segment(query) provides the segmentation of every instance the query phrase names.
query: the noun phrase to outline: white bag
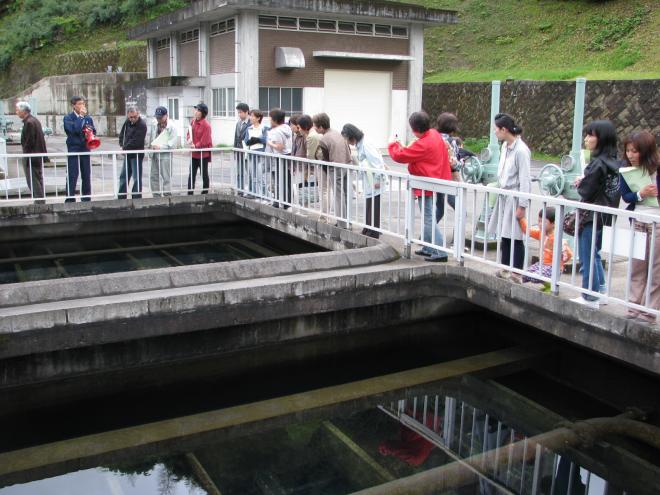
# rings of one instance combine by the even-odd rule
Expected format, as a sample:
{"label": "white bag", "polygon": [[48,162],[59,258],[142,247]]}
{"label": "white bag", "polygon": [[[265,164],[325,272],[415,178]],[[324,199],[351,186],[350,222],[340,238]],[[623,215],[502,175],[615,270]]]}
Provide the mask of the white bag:
{"label": "white bag", "polygon": [[602,247],[601,251],[609,253],[612,245],[612,237],[614,234],[614,241],[612,254],[628,258],[631,253],[631,242],[633,243],[632,250],[632,257],[636,259],[644,260],[646,253],[646,233],[637,231],[627,228],[613,226],[603,226]]}

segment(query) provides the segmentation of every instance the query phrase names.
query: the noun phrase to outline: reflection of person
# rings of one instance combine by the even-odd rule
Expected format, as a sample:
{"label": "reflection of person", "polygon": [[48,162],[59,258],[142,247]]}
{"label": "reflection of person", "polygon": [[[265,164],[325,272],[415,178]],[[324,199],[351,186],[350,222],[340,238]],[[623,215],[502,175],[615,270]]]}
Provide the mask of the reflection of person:
{"label": "reflection of person", "polygon": [[[40,121],[31,114],[31,107],[26,101],[19,101],[16,105],[16,114],[23,122],[23,128],[21,134],[21,140],[22,150],[24,154],[43,154],[47,153],[45,138]],[[23,158],[23,168],[27,183],[33,198],[38,198],[35,203],[44,203],[45,195],[43,177],[43,164],[50,161],[47,156]]]}
{"label": "reflection of person", "polygon": [[79,174],[81,178],[82,190],[81,201],[91,201],[91,164],[90,155],[76,155],[71,153],[83,153],[89,151],[84,133],[84,128],[90,128],[95,135],[96,131],[92,118],[87,115],[87,111],[86,104],[83,98],[79,96],[73,96],[70,101],[73,108],[72,112],[66,115],[63,120],[65,132],[67,136],[66,143],[68,153],[72,154],[67,157],[67,197],[65,202],[75,202],[75,194]]}
{"label": "reflection of person", "polygon": [[[152,126],[150,135],[148,142],[153,150],[168,150],[176,147],[178,137],[176,129],[174,125],[168,118],[168,113],[165,107],[159,106],[155,111],[156,125]],[[170,181],[172,169],[172,153],[165,153],[162,152],[153,154],[150,176],[150,185],[153,197],[166,196],[171,195],[171,183]],[[155,140],[160,144],[153,144]]]}
{"label": "reflection of person", "polygon": [[[583,203],[614,207],[618,207],[620,197],[616,199],[616,205],[608,199],[606,192],[607,183],[613,178],[618,179],[618,169],[620,164],[617,158],[617,140],[616,131],[613,124],[608,121],[594,121],[586,127],[585,146],[591,153],[591,160],[584,171],[583,177],[576,180],[575,185]],[[578,251],[582,269],[582,288],[598,292],[605,289],[605,275],[600,255],[603,224],[610,221],[609,215],[594,214],[586,210],[580,217]],[[587,294],[583,294],[571,301],[595,308],[599,307],[598,297]],[[592,247],[592,240],[595,229],[595,245]]]}
{"label": "reflection of person", "polygon": [[[366,224],[380,229],[381,199],[381,194],[386,184],[386,177],[381,173],[374,173],[374,171],[381,171],[385,170],[385,164],[381,154],[374,145],[365,140],[363,132],[358,128],[351,124],[346,124],[343,128],[341,133],[347,141],[349,145],[355,146],[357,151],[357,158],[359,166],[367,169],[368,171],[362,174],[363,189],[366,203],[365,208]],[[369,236],[377,239],[380,235],[379,232],[365,227],[362,232],[363,235]]]}
{"label": "reflection of person", "polygon": [[[389,154],[394,161],[408,164],[408,170],[411,175],[441,179],[451,180],[451,172],[448,154],[443,138],[436,130],[431,128],[429,115],[424,112],[414,112],[409,119],[409,124],[417,140],[407,147],[403,147],[398,141],[391,142],[388,147]],[[434,220],[433,195],[432,191],[424,191],[415,188],[413,192],[416,197],[423,220],[423,241],[430,244],[434,241],[435,245],[443,246],[443,234]],[[414,254],[425,256],[425,261],[436,262],[446,262],[448,258],[447,254],[437,249],[425,245]]]}
{"label": "reflection of person", "polygon": [[[498,140],[504,143],[498,167],[498,186],[503,189],[527,193],[531,193],[531,152],[521,137],[522,129],[509,114],[501,113],[496,115],[494,120],[495,134]],[[517,220],[524,217],[529,200],[517,198],[512,196],[498,196],[488,227],[488,232],[501,238],[501,252],[500,263],[522,269],[524,264],[525,250],[522,231]],[[516,274],[511,274],[507,271],[502,270],[497,273],[498,277],[509,278],[520,283],[520,277]]]}
{"label": "reflection of person", "polygon": [[[122,150],[144,150],[147,130],[146,122],[141,117],[139,111],[136,107],[132,106],[127,109],[127,118],[120,131],[119,138],[119,145]],[[132,194],[132,198],[142,198],[142,177],[144,153],[132,153],[124,155],[124,160],[119,180],[118,199],[126,199],[128,183],[133,179]]]}
{"label": "reflection of person", "polygon": [[[643,203],[647,198],[657,198],[660,187],[660,175],[658,171],[660,160],[654,135],[648,131],[634,132],[624,140],[625,153],[624,166],[629,167],[637,167],[643,171],[642,175],[647,175],[650,183],[633,192],[626,181],[624,175],[620,176],[620,187],[623,200],[630,205],[626,209],[647,213],[660,214],[659,206],[650,206]],[[650,251],[653,232],[653,223],[634,221],[634,229],[647,234],[645,255],[643,260],[632,258],[631,263],[631,283],[629,291],[630,302],[650,307],[656,309],[660,309],[660,254],[660,225],[655,224],[655,232],[654,257]],[[635,309],[628,309],[628,316],[646,323],[655,323],[656,317],[649,313],[639,311]],[[651,279],[648,279],[649,261],[652,257]],[[647,285],[649,285],[649,301],[645,300]]]}
{"label": "reflection of person", "polygon": [[[206,118],[208,111],[207,104],[201,103],[194,107],[195,111],[194,118],[191,123],[191,135],[188,144],[197,149],[206,149],[212,147],[212,132],[211,127]],[[203,185],[202,194],[207,194],[209,188],[210,182],[208,170],[209,162],[211,162],[211,151],[204,151],[202,152],[193,152],[191,160],[191,168],[188,180],[188,194],[192,195],[194,191],[197,173],[201,169]]]}

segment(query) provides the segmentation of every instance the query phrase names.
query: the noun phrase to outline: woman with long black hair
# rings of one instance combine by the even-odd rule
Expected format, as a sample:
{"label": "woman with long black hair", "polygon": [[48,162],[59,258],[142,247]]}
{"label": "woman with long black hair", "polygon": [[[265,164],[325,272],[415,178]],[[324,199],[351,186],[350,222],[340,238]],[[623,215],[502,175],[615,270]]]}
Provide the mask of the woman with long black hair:
{"label": "woman with long black hair", "polygon": [[[577,179],[575,183],[582,202],[604,206],[618,207],[620,196],[618,192],[618,171],[620,164],[617,158],[617,139],[615,127],[610,121],[602,120],[592,122],[586,127],[584,145],[590,152],[590,161],[584,170],[583,177]],[[611,215],[582,211],[579,223],[578,251],[582,269],[582,288],[598,292],[604,289],[606,282],[600,252],[602,244],[602,233],[603,225],[611,223]],[[599,305],[599,296],[583,294],[571,301],[597,309]]]}
{"label": "woman with long black hair", "polygon": [[[521,138],[522,129],[511,116],[505,113],[495,115],[494,125],[496,138],[503,143],[498,169],[498,188],[526,193],[531,193],[531,153],[528,147]],[[500,195],[497,199],[488,227],[489,232],[501,238],[501,254],[500,263],[522,269],[524,264],[525,250],[523,239],[524,235],[520,227],[518,220],[524,217],[529,200],[515,197]],[[510,278],[516,282],[521,282],[520,276],[516,274],[511,275],[509,271],[503,270],[496,274],[501,278]]]}

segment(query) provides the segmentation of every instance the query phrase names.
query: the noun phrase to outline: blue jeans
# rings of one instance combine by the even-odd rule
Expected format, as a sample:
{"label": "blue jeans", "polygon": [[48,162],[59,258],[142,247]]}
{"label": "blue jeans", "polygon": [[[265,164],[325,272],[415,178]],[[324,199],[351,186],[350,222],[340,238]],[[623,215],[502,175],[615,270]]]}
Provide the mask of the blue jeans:
{"label": "blue jeans", "polygon": [[[598,225],[595,242],[596,243],[594,255],[592,260],[592,237],[594,224],[591,222],[582,227],[582,229],[579,233],[579,253],[582,269],[582,288],[592,290],[598,292],[601,286],[605,286],[605,275],[600,254],[602,243],[602,226]],[[583,294],[584,299],[591,301],[599,300],[595,296]],[[589,286],[589,279],[593,266],[593,276],[591,286]]]}
{"label": "blue jeans", "polygon": [[[444,216],[445,210],[445,200],[444,202],[445,194],[443,193],[436,193],[436,222],[440,222]],[[455,204],[456,196],[452,195],[447,195],[447,202],[451,208],[455,210]]]}
{"label": "blue jeans", "polygon": [[142,198],[142,175],[144,154],[130,154],[125,156],[124,164],[122,166],[119,180],[118,199],[127,199],[127,185],[133,177],[132,198]]}
{"label": "blue jeans", "polygon": [[[443,245],[443,239],[441,231],[438,226],[437,222],[433,222],[433,215],[434,209],[433,200],[433,196],[421,196],[417,198],[419,207],[423,217],[424,226],[423,241],[429,243],[433,242],[432,238],[434,228],[435,230],[435,245]],[[427,256],[440,257],[448,257],[445,253],[439,250],[431,248],[423,245],[422,250]]]}

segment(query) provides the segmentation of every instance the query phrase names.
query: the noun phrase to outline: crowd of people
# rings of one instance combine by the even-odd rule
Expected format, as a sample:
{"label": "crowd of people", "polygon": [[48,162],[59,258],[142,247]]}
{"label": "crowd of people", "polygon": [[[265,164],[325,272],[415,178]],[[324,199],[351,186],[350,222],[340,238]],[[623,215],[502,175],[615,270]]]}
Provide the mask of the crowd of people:
{"label": "crowd of people", "polygon": [[[236,106],[237,118],[233,148],[251,151],[247,157],[237,151],[236,186],[243,193],[271,199],[274,206],[288,208],[292,203],[294,164],[283,160],[272,161],[272,157],[295,157],[337,164],[352,164],[364,169],[360,176],[364,201],[364,235],[379,238],[382,195],[387,186],[386,166],[382,155],[357,126],[348,123],[339,131],[332,128],[328,114],[286,116],[283,110],[276,108],[268,112],[270,126],[264,124],[265,113],[242,102]],[[618,208],[621,197],[630,209],[658,215],[659,159],[655,136],[647,131],[637,131],[625,138],[623,158],[618,158],[616,129],[610,121],[594,121],[586,126],[584,144],[591,158],[574,185],[583,203]],[[148,126],[135,107],[129,107],[119,137],[120,147],[127,152],[119,174],[118,198],[128,198],[128,186],[132,179],[131,197],[138,198],[142,195],[142,171],[145,149],[154,150],[150,176],[151,193],[156,197],[171,195],[172,151],[180,143],[177,131],[164,106],[155,110],[156,125]],[[388,145],[389,156],[396,162],[406,164],[410,175],[460,182],[460,161],[469,154],[458,137],[458,119],[451,113],[440,113],[434,126],[428,114],[420,110],[409,117],[409,126],[415,138],[407,146],[395,138]],[[549,269],[555,256],[560,256],[561,266],[572,258],[574,252],[563,242],[561,253],[554,253],[555,209],[548,207],[539,212],[539,227],[528,227],[526,220],[530,201],[513,195],[499,194],[490,214],[486,231],[500,240],[500,264],[523,271],[526,233],[543,243],[543,260],[529,267],[527,273],[550,277]],[[502,145],[497,175],[497,187],[514,192],[531,193],[531,152],[521,137],[522,129],[510,114],[496,114],[493,124],[495,135]],[[81,178],[81,201],[91,200],[91,165],[87,145],[87,131],[96,132],[92,118],[88,115],[84,99],[78,96],[71,98],[72,112],[64,117],[68,157],[66,202],[75,201],[77,181]],[[580,210],[577,216],[577,248],[582,274],[582,287],[593,292],[607,294],[606,280],[601,257],[603,228],[612,224],[612,215]],[[629,298],[634,303],[660,310],[660,230],[655,223],[633,221],[633,230],[645,234],[646,252],[644,259],[632,259]],[[321,166],[304,169],[298,186],[301,190],[314,183],[319,192],[322,212],[333,212],[339,227],[346,227],[350,181],[347,169]],[[35,201],[44,202],[43,164],[48,160],[43,130],[26,102],[17,102],[16,113],[23,122],[21,141],[24,153],[37,153],[43,156],[23,159],[25,176]],[[422,218],[424,246],[416,253],[429,262],[443,262],[449,259],[445,251],[435,248],[444,244],[439,222],[444,216],[445,203],[455,208],[455,197],[416,188],[414,192]],[[205,150],[212,147],[211,127],[207,120],[208,106],[201,102],[194,107],[195,112],[185,137],[186,148]],[[202,177],[202,195],[210,190],[209,171],[212,155],[209,151],[192,151],[187,193],[193,194],[198,172]],[[604,300],[594,295],[584,293],[572,301],[595,308]],[[631,309],[629,317],[653,324],[655,316],[642,310]],[[508,270],[501,270],[496,275],[517,282],[535,281]]]}

